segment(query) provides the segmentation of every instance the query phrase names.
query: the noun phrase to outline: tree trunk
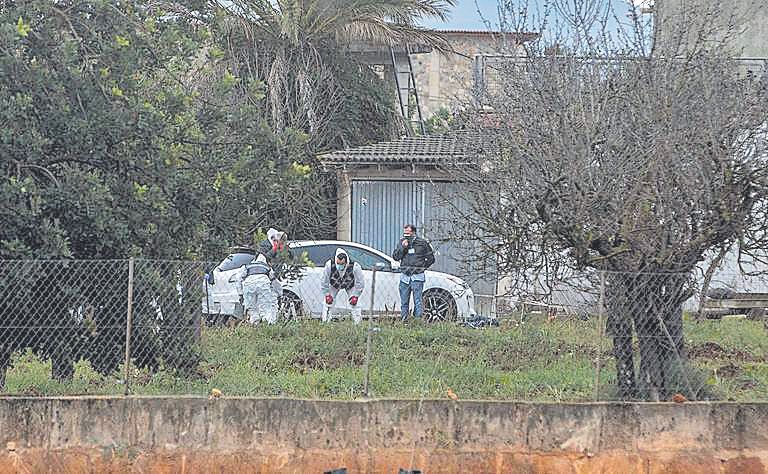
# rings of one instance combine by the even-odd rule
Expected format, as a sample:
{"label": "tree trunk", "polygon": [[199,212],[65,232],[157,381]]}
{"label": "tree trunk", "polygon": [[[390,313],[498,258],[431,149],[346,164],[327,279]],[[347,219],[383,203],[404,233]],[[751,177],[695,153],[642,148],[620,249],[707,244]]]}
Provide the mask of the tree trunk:
{"label": "tree trunk", "polygon": [[624,400],[635,399],[637,392],[635,376],[632,342],[632,329],[631,320],[618,313],[611,312],[608,319],[608,332],[613,336],[613,352],[616,362],[617,381],[618,395],[620,399]]}
{"label": "tree trunk", "polygon": [[633,336],[632,325],[632,318],[628,317],[630,313],[628,309],[629,295],[624,276],[617,274],[611,274],[606,282],[605,291],[606,306],[608,311],[608,323],[607,332],[613,337],[613,352],[616,362],[616,373],[618,397],[623,400],[635,399],[637,395],[637,385],[634,364],[634,353],[632,345]]}
{"label": "tree trunk", "polygon": [[650,281],[645,285],[648,290],[646,293],[648,302],[646,316],[649,330],[646,334],[649,338],[648,344],[654,348],[647,356],[651,358],[649,362],[648,379],[652,382],[649,386],[651,398],[655,400],[657,396],[666,399],[676,392],[686,392],[689,397],[695,399],[695,394],[689,392],[687,381],[687,362],[685,356],[682,319],[682,304],[687,295],[686,289],[687,275],[673,274],[669,275],[649,275]]}
{"label": "tree trunk", "polygon": [[75,373],[73,348],[72,346],[77,343],[78,338],[76,332],[73,327],[74,321],[65,319],[67,327],[60,330],[56,338],[47,341],[48,350],[51,357],[51,377],[58,382],[70,381]]}
{"label": "tree trunk", "polygon": [[57,381],[62,382],[72,380],[74,373],[74,367],[71,355],[68,350],[60,350],[53,354],[52,361],[52,378]]}
{"label": "tree trunk", "polygon": [[[686,376],[686,365],[682,319],[682,304],[685,298],[686,275],[672,274],[625,274],[612,276],[610,283],[606,288],[606,300],[608,304],[610,330],[613,336],[619,398],[624,399],[638,398],[656,401],[663,400],[676,391],[689,391],[682,383]],[[634,350],[632,346],[633,326],[637,337],[640,360],[637,379],[634,372]]]}
{"label": "tree trunk", "polygon": [[10,366],[11,352],[4,348],[0,348],[0,390],[5,390],[6,376],[7,370]]}
{"label": "tree trunk", "polygon": [[[666,359],[664,347],[664,342],[661,338],[662,331],[656,317],[655,311],[651,308],[637,308],[634,313],[635,323],[640,356],[639,385],[639,397],[645,400],[660,401],[666,391],[664,364]],[[651,295],[643,300],[652,299]]]}
{"label": "tree trunk", "polygon": [[9,367],[11,366],[11,351],[5,348],[0,348],[0,390],[5,390],[5,377]]}

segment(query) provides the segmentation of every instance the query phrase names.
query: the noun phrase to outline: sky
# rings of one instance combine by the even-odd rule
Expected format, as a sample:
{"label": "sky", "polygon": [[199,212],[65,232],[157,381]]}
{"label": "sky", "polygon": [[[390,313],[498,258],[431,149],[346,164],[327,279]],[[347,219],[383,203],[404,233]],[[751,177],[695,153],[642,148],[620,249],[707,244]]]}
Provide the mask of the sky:
{"label": "sky", "polygon": [[[482,30],[487,30],[488,28],[483,22],[481,16],[491,23],[491,29],[498,29],[498,14],[497,10],[498,0],[457,0],[456,5],[452,10],[448,22],[444,23],[439,21],[428,21],[423,24],[425,26],[437,29]],[[638,5],[652,0],[613,0],[614,5],[626,10],[625,6],[628,1],[632,1]],[[530,0],[532,4],[543,0]]]}
{"label": "sky", "polygon": [[497,6],[497,0],[458,0],[456,5],[451,13],[451,17],[447,23],[443,23],[439,21],[434,21],[426,22],[425,26],[441,29],[478,30],[484,30],[488,28],[484,25],[478,12],[478,6],[483,15],[487,19],[493,22],[498,22]]}

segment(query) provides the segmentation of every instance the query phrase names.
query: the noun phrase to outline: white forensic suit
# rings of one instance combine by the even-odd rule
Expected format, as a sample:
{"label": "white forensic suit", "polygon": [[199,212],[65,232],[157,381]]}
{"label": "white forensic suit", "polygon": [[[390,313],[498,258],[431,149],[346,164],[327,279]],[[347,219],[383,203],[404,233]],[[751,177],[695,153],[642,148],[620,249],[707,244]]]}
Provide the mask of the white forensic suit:
{"label": "white forensic suit", "polygon": [[[365,285],[364,276],[361,266],[357,262],[352,262],[346,252],[341,248],[337,248],[334,258],[327,261],[325,265],[321,287],[325,300],[325,304],[322,316],[322,321],[327,323],[331,318],[330,313],[330,309],[336,305],[340,290],[345,292],[351,308],[353,320],[356,324],[362,322],[362,310],[358,300],[363,291]],[[336,261],[340,254],[347,257],[345,265],[338,265]]]}
{"label": "white forensic suit", "polygon": [[246,315],[250,323],[255,324],[262,320],[272,325],[277,322],[278,299],[282,292],[282,288],[279,281],[275,279],[275,275],[271,268],[268,264],[264,256],[260,253],[258,257],[243,267],[240,276],[242,283],[244,306]]}

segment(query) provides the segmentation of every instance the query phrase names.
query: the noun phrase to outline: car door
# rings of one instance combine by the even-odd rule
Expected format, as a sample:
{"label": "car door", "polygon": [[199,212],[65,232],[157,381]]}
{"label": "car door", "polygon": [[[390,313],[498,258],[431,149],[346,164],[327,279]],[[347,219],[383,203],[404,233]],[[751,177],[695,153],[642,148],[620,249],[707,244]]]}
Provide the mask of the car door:
{"label": "car door", "polygon": [[213,303],[211,306],[212,313],[232,315],[240,317],[242,314],[242,306],[240,303],[240,296],[242,293],[242,283],[239,277],[240,272],[243,266],[249,263],[255,256],[249,253],[233,253],[226,257],[213,271],[213,282],[207,286],[208,298]]}
{"label": "car door", "polygon": [[399,312],[399,273],[393,269],[391,260],[365,248],[349,245],[343,245],[344,250],[349,254],[351,260],[361,265],[365,278],[365,288],[358,304],[362,305],[364,313],[370,311],[371,304],[373,268],[378,264],[380,269],[376,273],[376,283],[374,299],[374,312],[378,314],[390,314]]}

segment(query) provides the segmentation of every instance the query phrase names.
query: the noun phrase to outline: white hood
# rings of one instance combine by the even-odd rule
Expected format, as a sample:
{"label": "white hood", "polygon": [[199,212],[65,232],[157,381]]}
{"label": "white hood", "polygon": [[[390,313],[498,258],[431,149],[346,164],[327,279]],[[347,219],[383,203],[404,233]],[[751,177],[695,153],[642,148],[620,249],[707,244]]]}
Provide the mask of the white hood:
{"label": "white hood", "polygon": [[267,237],[270,242],[276,242],[280,241],[283,235],[283,232],[276,230],[278,229],[271,228],[266,233]]}
{"label": "white hood", "polygon": [[346,258],[347,263],[344,267],[345,271],[348,264],[349,265],[350,260],[349,256],[345,250],[341,248],[337,248],[335,254],[335,256],[333,264],[336,265],[336,260],[340,255],[344,255]]}

